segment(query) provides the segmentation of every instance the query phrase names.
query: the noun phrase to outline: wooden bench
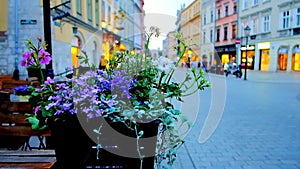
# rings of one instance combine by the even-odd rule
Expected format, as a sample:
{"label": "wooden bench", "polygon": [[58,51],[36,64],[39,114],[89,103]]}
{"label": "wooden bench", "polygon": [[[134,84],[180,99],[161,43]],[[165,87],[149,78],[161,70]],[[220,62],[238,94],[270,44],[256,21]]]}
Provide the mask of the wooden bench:
{"label": "wooden bench", "polygon": [[12,90],[16,87],[26,85],[30,85],[30,81],[22,80],[5,79],[4,79],[1,79],[0,82],[0,89],[1,91],[5,91],[11,93],[15,92]]}
{"label": "wooden bench", "polygon": [[32,130],[30,124],[25,120],[26,118],[25,114],[28,113],[33,113],[32,107],[30,103],[29,102],[7,101],[2,101],[0,104],[0,136],[3,137],[20,137],[27,138],[22,148],[26,151],[28,147],[31,151],[32,148],[29,143],[29,140],[31,136],[36,136],[38,137],[40,142],[39,149],[43,148],[44,150],[46,147],[43,143],[43,137],[47,136],[51,136],[50,131],[44,131]]}
{"label": "wooden bench", "polygon": [[5,91],[11,93],[15,92],[13,90],[14,88],[19,86],[30,85],[36,87],[40,86],[40,81],[39,83],[37,77],[32,77],[27,79],[29,80],[14,80],[12,76],[10,75],[0,75],[0,91]]}
{"label": "wooden bench", "polygon": [[3,79],[13,79],[13,76],[11,75],[0,75],[0,80]]}
{"label": "wooden bench", "polygon": [[[1,141],[6,141],[15,143],[22,146],[18,149],[8,147],[0,151],[0,168],[50,168],[55,162],[55,154],[53,150],[46,150],[45,151],[46,147],[42,139],[46,136],[51,136],[50,131],[42,131],[32,130],[30,125],[26,119],[25,113],[33,113],[31,104],[28,102],[24,102],[12,101],[3,99],[8,97],[0,97],[2,98],[0,105],[0,135]],[[39,149],[37,150],[29,144],[30,139],[33,136],[38,136],[39,146],[35,148]]]}

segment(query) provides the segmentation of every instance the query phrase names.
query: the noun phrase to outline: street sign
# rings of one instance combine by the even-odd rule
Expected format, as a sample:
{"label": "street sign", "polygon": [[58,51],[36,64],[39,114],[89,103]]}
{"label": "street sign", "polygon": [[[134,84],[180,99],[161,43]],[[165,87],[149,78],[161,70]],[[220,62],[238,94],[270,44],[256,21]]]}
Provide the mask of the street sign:
{"label": "street sign", "polygon": [[36,25],[37,24],[37,20],[20,20],[20,24],[23,25]]}
{"label": "street sign", "polygon": [[240,44],[241,42],[240,38],[236,38],[235,40],[235,44]]}

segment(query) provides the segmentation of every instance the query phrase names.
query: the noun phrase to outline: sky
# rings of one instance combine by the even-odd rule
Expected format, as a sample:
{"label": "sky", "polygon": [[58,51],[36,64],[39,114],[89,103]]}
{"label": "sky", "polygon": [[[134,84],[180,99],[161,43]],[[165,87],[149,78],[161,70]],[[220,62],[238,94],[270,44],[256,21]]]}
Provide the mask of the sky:
{"label": "sky", "polygon": [[175,30],[175,25],[177,10],[179,10],[184,3],[186,7],[191,4],[194,0],[144,0],[144,9],[146,13],[145,18],[145,22],[146,30],[149,30],[150,26],[155,26],[159,28],[161,33],[159,37],[157,38],[155,37],[151,38],[150,45],[149,49],[158,49],[158,48],[162,49],[162,40],[164,40],[165,39],[168,32]]}

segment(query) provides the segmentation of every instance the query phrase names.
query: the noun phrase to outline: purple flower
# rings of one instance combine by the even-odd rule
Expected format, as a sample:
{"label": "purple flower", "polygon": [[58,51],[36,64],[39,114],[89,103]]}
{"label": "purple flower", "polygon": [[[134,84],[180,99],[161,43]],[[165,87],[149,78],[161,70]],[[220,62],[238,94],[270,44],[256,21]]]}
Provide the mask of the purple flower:
{"label": "purple flower", "polygon": [[42,48],[39,52],[39,60],[41,64],[46,64],[47,66],[50,62],[51,60],[51,57],[49,53],[43,49]]}
{"label": "purple flower", "polygon": [[53,84],[54,82],[54,80],[49,77],[47,77],[47,80],[43,83],[46,85]]}
{"label": "purple flower", "polygon": [[39,112],[40,106],[38,106],[34,108],[34,114],[37,114],[38,110]]}
{"label": "purple flower", "polygon": [[54,115],[59,115],[63,113],[65,111],[59,110],[58,109]]}
{"label": "purple flower", "polygon": [[33,52],[27,52],[23,54],[22,57],[21,66],[30,66],[34,64],[33,54],[34,56]]}
{"label": "purple flower", "polygon": [[72,103],[65,103],[62,105],[62,109],[65,111],[70,109],[72,105]]}

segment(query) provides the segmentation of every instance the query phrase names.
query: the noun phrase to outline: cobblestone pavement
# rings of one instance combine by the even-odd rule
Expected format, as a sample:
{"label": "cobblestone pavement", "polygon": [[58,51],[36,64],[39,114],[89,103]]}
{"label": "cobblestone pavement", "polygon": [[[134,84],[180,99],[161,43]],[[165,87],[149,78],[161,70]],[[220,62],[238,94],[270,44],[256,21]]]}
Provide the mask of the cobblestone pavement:
{"label": "cobblestone pavement", "polygon": [[[231,75],[226,78],[224,76],[209,74],[209,77],[214,84],[211,89],[205,90],[200,92],[200,108],[194,126],[186,137],[186,144],[179,149],[177,161],[174,168],[179,169],[300,169],[300,73],[272,72],[249,71],[247,80],[238,79]],[[198,141],[207,116],[215,107],[222,106],[222,103],[215,105],[211,103],[214,86],[218,86],[218,80],[221,84],[225,81],[225,89],[226,97],[224,110],[220,121],[215,131],[208,140],[203,143]],[[196,103],[192,100],[188,100],[192,108]]]}

